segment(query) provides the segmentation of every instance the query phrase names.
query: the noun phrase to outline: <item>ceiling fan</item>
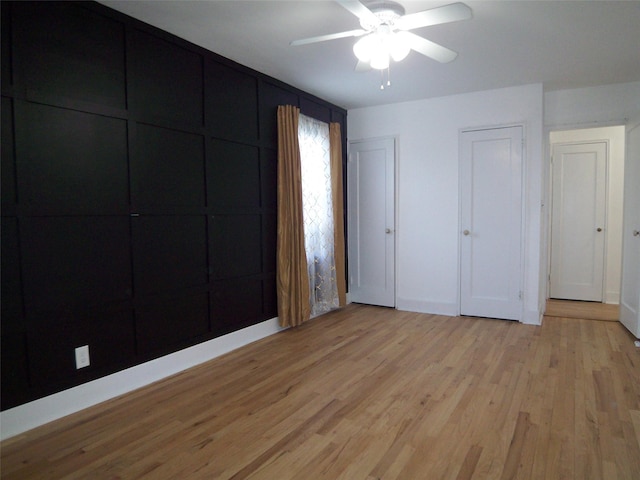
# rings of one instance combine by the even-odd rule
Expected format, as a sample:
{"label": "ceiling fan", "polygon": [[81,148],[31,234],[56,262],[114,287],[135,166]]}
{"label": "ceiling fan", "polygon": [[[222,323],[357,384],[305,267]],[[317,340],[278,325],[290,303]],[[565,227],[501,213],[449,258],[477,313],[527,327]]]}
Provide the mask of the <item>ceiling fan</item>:
{"label": "ceiling fan", "polygon": [[390,60],[399,61],[403,59],[413,50],[442,63],[450,62],[456,58],[457,53],[443,46],[408,31],[418,28],[469,19],[472,15],[470,7],[462,3],[455,3],[406,15],[404,7],[397,2],[376,0],[366,5],[357,0],[336,0],[340,5],[359,18],[361,28],[332,34],[323,35],[292,41],[291,45],[296,46],[349,37],[361,37],[353,47],[354,53],[359,60],[355,70],[365,70],[371,68],[383,70],[388,68]]}

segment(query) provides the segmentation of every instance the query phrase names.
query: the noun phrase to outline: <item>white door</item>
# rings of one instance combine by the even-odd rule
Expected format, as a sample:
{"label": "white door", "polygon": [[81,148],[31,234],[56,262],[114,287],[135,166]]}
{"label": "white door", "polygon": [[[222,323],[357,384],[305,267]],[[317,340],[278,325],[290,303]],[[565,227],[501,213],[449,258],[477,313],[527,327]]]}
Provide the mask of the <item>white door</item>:
{"label": "white door", "polygon": [[520,320],[522,315],[522,294],[521,290],[522,274],[521,244],[522,234],[522,166],[523,131],[521,126],[462,132],[461,137],[460,180],[461,217],[460,240],[460,309],[461,315]]}
{"label": "white door", "polygon": [[394,178],[395,144],[394,139],[382,139],[350,143],[349,156],[347,167],[348,189],[348,246],[349,286],[350,299],[352,302],[391,307],[395,307],[395,182]]}
{"label": "white door", "polygon": [[606,188],[607,144],[603,142],[589,142],[576,144],[555,144],[552,148],[552,221],[551,244],[550,298],[603,302],[603,294],[606,205]]}
{"label": "white door", "polygon": [[620,310],[620,320],[636,337],[640,339],[640,124],[627,132],[627,152],[625,164],[624,210],[623,219],[623,259]]}

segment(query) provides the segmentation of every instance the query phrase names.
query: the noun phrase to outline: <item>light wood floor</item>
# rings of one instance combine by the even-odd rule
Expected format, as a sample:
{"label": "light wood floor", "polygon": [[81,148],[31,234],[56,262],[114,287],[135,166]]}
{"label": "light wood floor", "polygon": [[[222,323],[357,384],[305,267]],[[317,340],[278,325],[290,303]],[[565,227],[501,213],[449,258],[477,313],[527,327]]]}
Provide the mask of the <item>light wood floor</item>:
{"label": "light wood floor", "polygon": [[546,304],[545,315],[551,317],[559,317],[572,318],[589,319],[607,321],[619,321],[619,305],[613,304],[608,304],[593,302],[589,302],[549,299]]}
{"label": "light wood floor", "polygon": [[398,312],[390,309],[353,305],[307,323],[299,329],[285,331],[148,387],[5,441],[1,446],[2,479],[74,478],[91,479],[331,479],[365,480],[384,479],[640,479],[640,349],[635,349],[631,335],[618,323],[553,317],[540,328],[506,321]]}

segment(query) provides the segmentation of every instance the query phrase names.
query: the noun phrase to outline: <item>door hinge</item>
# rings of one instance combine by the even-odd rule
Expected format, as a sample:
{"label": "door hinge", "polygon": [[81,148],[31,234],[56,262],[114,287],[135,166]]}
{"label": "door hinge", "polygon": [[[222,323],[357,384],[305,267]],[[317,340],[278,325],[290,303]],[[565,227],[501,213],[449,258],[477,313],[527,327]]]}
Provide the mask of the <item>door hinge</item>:
{"label": "door hinge", "polygon": [[523,293],[521,289],[519,292],[519,300],[522,300],[523,297]]}

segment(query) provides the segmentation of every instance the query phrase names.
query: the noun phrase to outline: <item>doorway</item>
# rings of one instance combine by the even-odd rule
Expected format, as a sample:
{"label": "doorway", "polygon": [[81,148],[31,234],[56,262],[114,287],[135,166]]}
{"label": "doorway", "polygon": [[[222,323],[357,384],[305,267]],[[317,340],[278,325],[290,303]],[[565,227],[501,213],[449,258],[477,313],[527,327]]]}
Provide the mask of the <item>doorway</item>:
{"label": "doorway", "polygon": [[620,298],[620,285],[622,258],[622,215],[624,172],[624,148],[625,130],[623,126],[615,126],[574,130],[553,131],[550,135],[550,145],[552,160],[551,173],[550,246],[548,297],[556,299],[599,302],[617,304]]}

